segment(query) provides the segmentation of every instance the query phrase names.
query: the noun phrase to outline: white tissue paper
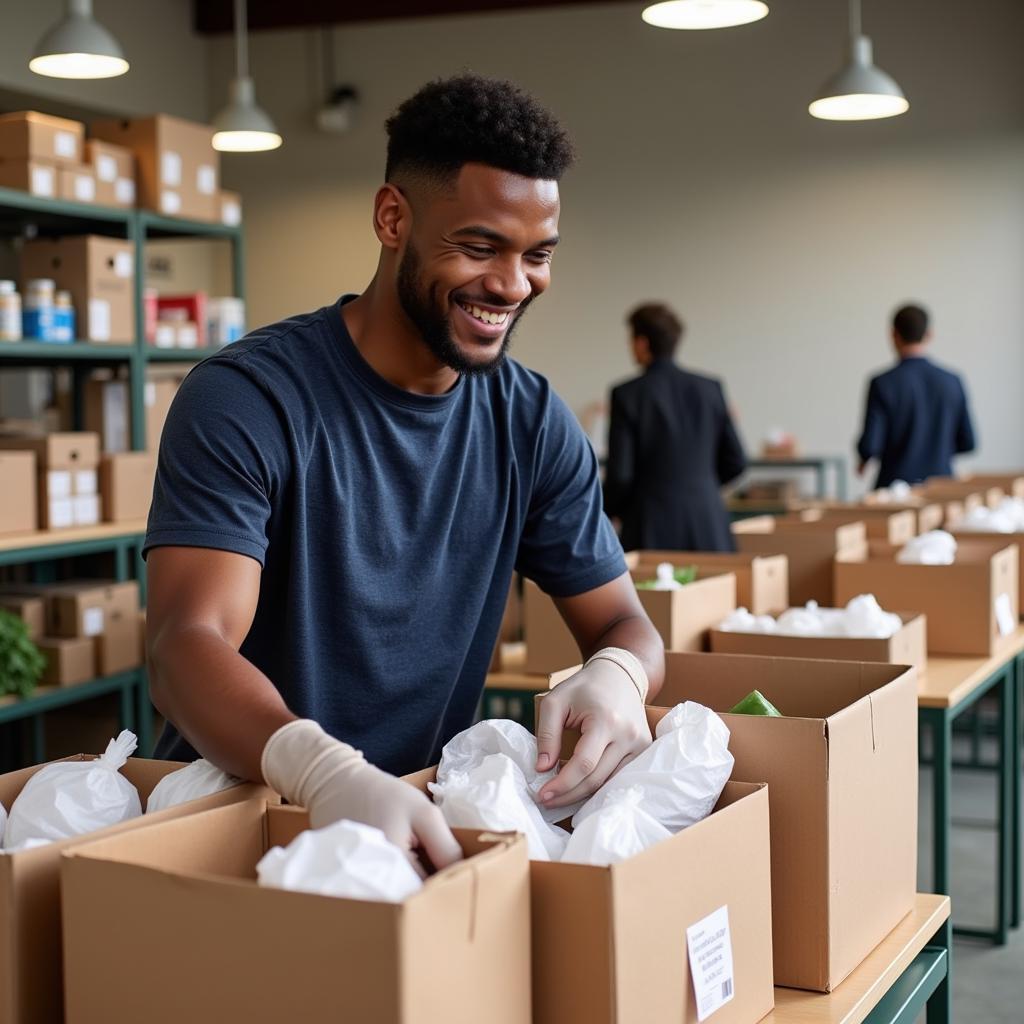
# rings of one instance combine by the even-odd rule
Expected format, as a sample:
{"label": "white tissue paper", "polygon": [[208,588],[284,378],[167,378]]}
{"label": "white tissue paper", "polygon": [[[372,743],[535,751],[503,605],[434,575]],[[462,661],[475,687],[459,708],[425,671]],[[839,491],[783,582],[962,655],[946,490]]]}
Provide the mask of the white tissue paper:
{"label": "white tissue paper", "polygon": [[57,762],[40,769],[26,784],[12,806],[4,836],[4,846],[7,850],[24,845],[30,838],[54,841],[84,834],[140,816],[142,809],[137,790],[119,771],[138,744],[134,733],[125,730],[109,743],[103,755],[96,760]]}
{"label": "white tissue paper", "polygon": [[659,591],[682,589],[684,585],[675,578],[675,570],[673,564],[669,562],[662,562],[657,565],[656,570],[656,578],[652,589]]}
{"label": "white tissue paper", "polygon": [[673,834],[701,820],[711,812],[732,772],[734,760],[728,749],[729,731],[723,720],[711,710],[691,700],[675,706],[657,725],[655,741],[632,761],[619,770],[573,817],[572,825],[576,830],[592,815],[600,811],[611,794],[639,785],[643,792],[642,809]]}
{"label": "white tissue paper", "polygon": [[896,561],[905,564],[945,565],[952,564],[955,560],[957,545],[955,538],[944,530],[934,530],[921,535],[908,542],[897,554]]}
{"label": "white tissue paper", "polygon": [[904,502],[911,497],[912,491],[911,485],[905,481],[901,480],[897,480],[887,487],[880,488],[873,492],[876,500],[880,503],[884,504],[898,502]]}
{"label": "white tissue paper", "polygon": [[185,767],[168,774],[154,787],[147,802],[146,813],[153,813],[196,799],[214,794],[238,785],[241,780],[224,772],[205,759],[200,758]]}
{"label": "white tissue paper", "polygon": [[286,848],[274,847],[256,865],[259,886],[345,898],[399,903],[422,888],[422,881],[410,862],[408,854],[389,841],[380,829],[349,820],[340,820],[324,828],[301,832]]}
{"label": "white tissue paper", "polygon": [[[450,827],[519,832],[527,838],[530,858],[534,860],[560,860],[570,836],[568,832],[546,820],[529,787],[520,766],[507,754],[494,752],[467,770],[446,770],[443,781],[427,784],[431,793]],[[565,810],[558,812],[562,818],[567,816]]]}
{"label": "white tissue paper", "polygon": [[[437,785],[444,786],[451,772],[469,772],[480,765],[485,757],[499,753],[508,756],[519,768],[535,803],[541,788],[557,775],[557,767],[541,773],[536,770],[538,751],[535,737],[523,726],[511,720],[492,719],[479,722],[453,737],[443,749],[437,772]],[[553,824],[571,817],[580,805],[563,808],[541,808],[545,821]]]}
{"label": "white tissue paper", "polygon": [[671,837],[672,833],[644,810],[645,792],[641,785],[605,792],[598,810],[587,817],[571,835],[562,858],[562,862],[605,866],[623,860],[640,853],[659,842]]}
{"label": "white tissue paper", "polygon": [[968,512],[957,525],[958,530],[968,532],[992,532],[1007,533],[1024,532],[1024,498],[1006,497],[994,510],[984,506],[975,508]]}
{"label": "white tissue paper", "polygon": [[789,609],[776,619],[768,615],[754,617],[744,607],[732,612],[717,628],[722,631],[809,637],[887,638],[899,631],[903,624],[899,616],[882,610],[873,594],[854,597],[844,609],[821,608],[813,600],[802,608]]}

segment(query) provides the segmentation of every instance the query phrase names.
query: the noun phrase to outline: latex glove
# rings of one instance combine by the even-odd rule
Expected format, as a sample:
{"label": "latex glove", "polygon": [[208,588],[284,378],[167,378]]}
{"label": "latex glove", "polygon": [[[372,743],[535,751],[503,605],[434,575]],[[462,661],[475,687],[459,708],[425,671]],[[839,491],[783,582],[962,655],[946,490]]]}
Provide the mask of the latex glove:
{"label": "latex glove", "polygon": [[581,736],[572,756],[555,777],[540,790],[539,799],[543,807],[567,807],[591,796],[622,766],[643,751],[652,741],[642,699],[632,678],[623,668],[611,661],[595,657],[574,675],[547,693],[541,701],[537,725],[538,771],[547,771],[559,762],[564,728],[579,728]]}
{"label": "latex glove", "polygon": [[368,764],[360,752],[330,736],[313,720],[299,719],[285,725],[271,736],[262,752],[261,764],[264,780],[289,802],[307,808],[311,826],[315,830],[345,818],[379,828],[391,842],[407,852],[418,871],[423,872],[413,851],[421,849],[436,870],[462,859],[462,851],[440,811],[427,796],[401,780]]}

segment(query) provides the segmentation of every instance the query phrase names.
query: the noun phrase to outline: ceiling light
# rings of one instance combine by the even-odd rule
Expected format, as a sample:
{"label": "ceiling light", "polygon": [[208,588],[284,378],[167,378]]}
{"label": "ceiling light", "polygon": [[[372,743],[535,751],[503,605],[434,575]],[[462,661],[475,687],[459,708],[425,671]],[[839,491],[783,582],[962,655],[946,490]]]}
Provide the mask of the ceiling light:
{"label": "ceiling light", "polygon": [[96,79],[114,77],[124,74],[129,70],[129,65],[118,42],[92,15],[92,0],[67,0],[67,13],[63,19],[46,32],[36,47],[29,63],[30,70],[42,76],[71,79]]}
{"label": "ceiling light", "polygon": [[770,13],[767,4],[761,0],[666,0],[646,7],[641,14],[644,21],[656,27],[684,30],[700,30],[732,27],[758,21]]}
{"label": "ceiling light", "polygon": [[213,124],[214,129],[213,146],[220,151],[245,152],[265,151],[275,149],[282,145],[282,138],[269,117],[255,102],[254,83],[248,72],[247,28],[246,19],[246,0],[235,0],[236,75],[231,84],[228,103],[215,118]]}
{"label": "ceiling light", "polygon": [[873,64],[872,41],[861,33],[860,0],[850,0],[850,38],[847,64],[823,86],[817,97],[808,107],[809,113],[816,118],[841,121],[871,120],[896,116],[909,110],[909,103],[895,80]]}

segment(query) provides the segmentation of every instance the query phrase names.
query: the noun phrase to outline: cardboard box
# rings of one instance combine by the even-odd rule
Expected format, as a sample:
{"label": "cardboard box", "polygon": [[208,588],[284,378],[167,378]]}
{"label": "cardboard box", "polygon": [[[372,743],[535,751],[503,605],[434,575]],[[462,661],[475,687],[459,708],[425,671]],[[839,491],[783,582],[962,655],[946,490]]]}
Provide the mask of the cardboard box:
{"label": "cardboard box", "polygon": [[149,452],[123,452],[103,456],[100,467],[100,485],[105,521],[118,522],[143,520],[148,517],[153,491],[156,468],[156,456]]}
{"label": "cardboard box", "polygon": [[[917,869],[917,674],[913,668],[883,664],[667,652],[666,681],[656,700],[666,709],[684,700],[695,700],[722,714],[731,732],[730,749],[735,759],[733,781],[767,781],[770,797],[772,907],[775,984],[829,992],[842,982],[913,906]],[[775,718],[724,713],[756,687],[787,716]]]}
{"label": "cardboard box", "polygon": [[139,587],[137,581],[114,582],[90,580],[56,584],[47,588],[48,602],[48,629],[52,635],[62,637],[95,637],[105,632],[111,622],[122,621],[128,618],[136,619],[139,611]]}
{"label": "cardboard box", "polygon": [[865,523],[871,514],[889,514],[896,511],[912,511],[917,517],[917,535],[941,528],[946,518],[946,510],[943,503],[926,501],[921,497],[912,498],[905,502],[883,502],[878,500],[876,492],[865,495],[859,505],[848,505],[837,503],[820,506],[830,511],[862,511]]}
{"label": "cardboard box", "polygon": [[142,207],[165,215],[212,221],[219,219],[219,154],[212,148],[213,128],[160,113],[152,117],[135,120],[114,119],[93,122],[90,127],[91,136],[129,148],[135,157],[138,204]]}
{"label": "cardboard box", "polygon": [[646,549],[627,552],[626,557],[628,568],[646,571],[654,578],[657,564],[668,561],[676,567],[695,565],[699,573],[728,571],[736,576],[736,605],[745,607],[755,615],[780,613],[789,607],[788,561],[785,555],[763,556],[740,553],[719,553],[684,551],[662,551]]}
{"label": "cardboard box", "polygon": [[966,512],[979,504],[992,508],[996,507],[1006,495],[1000,485],[985,485],[974,479],[963,479],[938,477],[927,480],[921,487],[921,493],[930,500],[946,501],[959,500],[964,502]]}
{"label": "cardboard box", "polygon": [[125,452],[131,448],[130,385],[127,380],[91,378],[85,382],[83,397],[83,425],[85,429],[100,435],[102,452]]}
{"label": "cardboard box", "polygon": [[163,378],[147,380],[144,387],[144,399],[146,423],[146,450],[154,453],[158,451],[160,438],[168,414],[179,384],[176,379]]}
{"label": "cardboard box", "polygon": [[100,497],[94,493],[89,495],[77,495],[72,499],[73,511],[73,521],[75,526],[87,526],[98,525],[101,521]]}
{"label": "cardboard box", "polygon": [[124,147],[94,139],[90,139],[85,141],[85,161],[94,171],[96,186],[96,202],[105,205],[119,207],[133,207],[135,197],[135,174],[134,159],[131,151]]}
{"label": "cardboard box", "polygon": [[963,530],[953,527],[952,532],[959,543],[965,542],[970,543],[978,541],[1000,546],[1010,544],[1016,544],[1019,553],[1018,572],[1018,613],[1024,619],[1024,532],[1007,533],[971,530]]}
{"label": "cardboard box", "polygon": [[88,638],[68,638],[44,636],[37,641],[37,645],[47,661],[40,683],[47,685],[69,686],[87,682],[97,677],[95,649],[94,642]]}
{"label": "cardboard box", "polygon": [[44,198],[57,198],[59,189],[58,167],[52,163],[36,159],[32,160],[17,160],[0,158],[0,187],[16,189]]}
{"label": "cardboard box", "polygon": [[240,193],[220,189],[219,196],[219,219],[222,224],[233,227],[241,226],[242,221],[242,203]]}
{"label": "cardboard box", "polygon": [[28,240],[23,247],[21,257],[21,282],[36,278],[52,278],[60,289],[70,291],[76,314],[77,332],[80,338],[97,343],[132,343],[135,337],[134,248],[132,242],[92,235]]}
{"label": "cardboard box", "polygon": [[74,167],[63,167],[58,169],[58,195],[60,199],[76,202],[94,204],[97,200],[97,191],[95,175],[93,169],[86,164]]}
{"label": "cardboard box", "polygon": [[[484,1015],[490,1024],[530,1024],[530,891],[526,841],[520,836],[457,831],[467,859],[433,876],[422,889],[399,905],[261,888],[255,883],[255,865],[270,846],[285,845],[309,825],[304,810],[249,801],[73,847],[61,865],[67,1024],[91,1024],[104,1019],[205,1024],[233,1021],[266,1022],[346,1020],[368,1024],[474,1024]],[[110,909],[111,892],[131,913],[130,927]]]}
{"label": "cardboard box", "polygon": [[[731,572],[703,576],[678,590],[667,591],[637,590],[641,604],[669,650],[705,650],[708,630],[720,623],[736,606],[736,578]],[[580,662],[580,651],[553,600],[532,581],[524,579],[523,599],[524,613],[524,634],[526,645],[525,672],[544,674],[552,672]],[[649,578],[645,573],[632,572],[634,580]]]}
{"label": "cardboard box", "polygon": [[1024,498],[1024,472],[1015,472],[970,474],[965,481],[983,489],[994,487],[1001,489],[1006,494],[1013,497]]}
{"label": "cardboard box", "polygon": [[863,522],[868,540],[881,540],[894,545],[905,545],[917,535],[918,518],[915,512],[910,510],[878,511],[865,515],[862,511],[839,512],[816,509],[807,509],[799,512],[792,519],[788,517],[780,523],[780,527],[789,528],[790,521],[795,526],[802,523],[809,523],[819,525],[841,525],[846,523]]}
{"label": "cardboard box", "polygon": [[[0,856],[0,1024],[60,1024],[63,1020],[62,952],[60,896],[60,865],[62,853],[93,839],[144,828],[200,811],[249,799],[265,800],[274,796],[264,787],[245,784],[215,795],[132,820],[92,834]],[[144,805],[157,782],[170,772],[182,767],[181,763],[130,758],[121,773],[136,786]],[[43,765],[0,775],[0,801],[8,811],[26,783]],[[117,903],[129,918],[129,927],[122,929],[126,938],[135,933],[135,915],[129,904],[117,896]],[[124,914],[111,912],[109,902],[103,919],[124,924]],[[92,756],[80,754],[66,760],[89,760]],[[131,957],[132,975],[137,956]]]}
{"label": "cardboard box", "polygon": [[0,156],[5,160],[42,160],[59,165],[73,166],[83,163],[84,125],[79,122],[31,111],[25,111],[0,115]]}
{"label": "cardboard box", "polygon": [[[901,564],[891,558],[877,557],[856,561],[837,561],[835,569],[835,604],[842,605],[861,593],[873,593],[883,607],[919,611],[927,616],[928,652],[939,655],[988,656],[996,653],[1008,633],[1014,632],[1019,615],[1018,547],[1002,540],[995,543],[961,539],[953,565],[929,565]],[[1000,605],[1006,608],[1001,618],[998,610]]]}
{"label": "cardboard box", "polygon": [[0,594],[0,609],[9,612],[23,621],[27,627],[29,638],[35,641],[42,636],[45,630],[45,606],[42,598],[25,595]]}
{"label": "cardboard box", "polygon": [[915,613],[899,613],[904,626],[888,639],[868,638],[804,637],[712,630],[710,634],[710,649],[715,653],[762,655],[767,656],[882,663],[913,666],[920,672],[924,672],[927,656],[927,639],[926,616]]}
{"label": "cardboard box", "polygon": [[99,436],[89,432],[56,432],[37,436],[21,435],[0,435],[0,451],[30,451],[35,453],[37,470],[41,473],[53,470],[71,470],[81,468],[95,468],[99,463]]}
{"label": "cardboard box", "polygon": [[143,664],[139,656],[139,613],[137,609],[127,616],[115,609],[106,619],[104,631],[93,639],[95,651],[96,671],[98,676],[109,676],[136,668]]}
{"label": "cardboard box", "polygon": [[[607,867],[536,861],[530,862],[533,970],[533,1021],[537,1024],[635,1024],[696,1024],[697,1018],[685,931],[723,906],[728,910],[734,966],[734,999],[715,1012],[714,1020],[723,1024],[752,1024],[773,1009],[770,857],[768,839],[768,794],[765,786],[729,782],[711,816],[636,856]],[[424,793],[436,772],[432,768],[405,778]],[[573,737],[568,732],[563,757],[571,755]],[[648,709],[652,723],[661,719],[661,710]],[[680,880],[698,878],[701,884],[680,884]]]}
{"label": "cardboard box", "polygon": [[0,504],[0,534],[31,532],[38,528],[37,511],[36,454],[30,451],[12,451],[0,450],[0,480],[3,484],[3,500]]}
{"label": "cardboard box", "polygon": [[789,575],[789,600],[794,605],[803,605],[813,599],[824,605],[831,604],[833,587],[833,561],[840,555],[852,558],[867,557],[867,534],[863,521],[835,525],[807,523],[795,527],[779,526],[776,517],[764,516],[735,522],[732,529],[739,551],[744,553],[765,555],[782,554],[787,556]]}

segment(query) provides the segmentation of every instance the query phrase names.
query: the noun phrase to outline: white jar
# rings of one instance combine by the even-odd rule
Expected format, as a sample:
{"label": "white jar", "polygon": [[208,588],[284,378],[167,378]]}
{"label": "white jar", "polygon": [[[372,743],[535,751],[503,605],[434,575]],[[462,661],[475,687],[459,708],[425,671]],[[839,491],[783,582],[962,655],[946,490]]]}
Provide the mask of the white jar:
{"label": "white jar", "polygon": [[20,341],[22,337],[22,321],[21,296],[17,291],[15,282],[8,280],[0,280],[0,342]]}
{"label": "white jar", "polygon": [[27,282],[22,319],[24,338],[42,341],[53,341],[55,296],[56,289],[55,282],[51,279],[34,279]]}

